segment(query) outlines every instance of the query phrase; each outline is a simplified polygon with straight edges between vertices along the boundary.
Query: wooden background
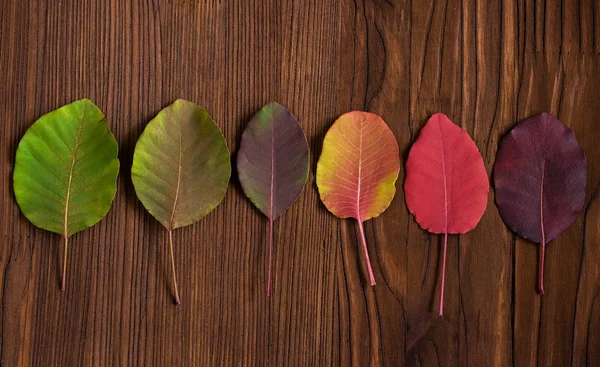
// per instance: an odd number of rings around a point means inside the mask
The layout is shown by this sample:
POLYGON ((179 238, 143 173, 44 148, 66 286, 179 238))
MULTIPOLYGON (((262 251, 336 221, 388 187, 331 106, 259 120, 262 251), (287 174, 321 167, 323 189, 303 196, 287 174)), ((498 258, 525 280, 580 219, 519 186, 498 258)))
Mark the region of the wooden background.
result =
POLYGON ((579 366, 600 364, 600 4, 595 0, 498 1, 288 0, 225 1, 5 0, 0 1, 0 79, 1 233, 0 266, 1 360, 3 365, 73 366, 110 365, 402 366, 579 366), (405 207, 402 186, 405 171, 401 170, 397 194, 388 211, 365 225, 377 286, 368 287, 355 222, 334 218, 320 202, 313 174, 326 130, 340 114, 355 109, 378 112, 395 132, 405 162, 409 147, 430 115, 441 110, 473 136, 490 176, 499 142, 516 121, 544 110, 553 113, 574 130, 589 159, 586 204, 577 221, 547 248, 545 296, 536 294, 538 246, 517 237, 503 225, 490 190, 487 210, 477 228, 464 236, 450 236, 444 318, 426 316, 438 307, 441 239, 420 229, 405 207), (234 173, 224 203, 199 223, 173 232, 182 305, 173 305, 166 231, 144 209, 136 197, 129 177, 134 145, 150 118, 178 97, 203 105, 223 130, 234 159, 245 124, 262 105, 276 99, 298 116, 311 147, 311 173, 304 195, 276 222, 272 297, 265 297, 268 222, 243 194, 234 173), (82 97, 90 97, 104 112, 120 146, 121 169, 116 198, 106 219, 70 240, 67 291, 59 291, 62 238, 34 227, 21 214, 11 190, 15 148, 28 127, 41 115, 82 97))

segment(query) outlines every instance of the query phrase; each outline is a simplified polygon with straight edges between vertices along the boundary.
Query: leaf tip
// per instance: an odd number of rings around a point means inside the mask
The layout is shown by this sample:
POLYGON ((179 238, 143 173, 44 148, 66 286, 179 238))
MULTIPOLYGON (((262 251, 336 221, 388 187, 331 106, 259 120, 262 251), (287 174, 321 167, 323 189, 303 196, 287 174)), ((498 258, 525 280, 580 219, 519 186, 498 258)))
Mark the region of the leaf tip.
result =
POLYGON ((266 105, 262 108, 272 107, 277 108, 281 108, 281 107, 285 108, 285 107, 276 101, 271 101, 266 105))
POLYGON ((434 121, 438 123, 439 124, 443 124, 452 123, 449 117, 445 114, 441 112, 438 112, 430 117, 428 121, 434 121))
POLYGON ((85 97, 81 99, 78 101, 85 103, 89 103, 93 104, 93 103, 89 98, 85 97))
POLYGON ((438 112, 431 116, 431 118, 442 118, 449 119, 447 115, 446 114, 442 112, 438 112))

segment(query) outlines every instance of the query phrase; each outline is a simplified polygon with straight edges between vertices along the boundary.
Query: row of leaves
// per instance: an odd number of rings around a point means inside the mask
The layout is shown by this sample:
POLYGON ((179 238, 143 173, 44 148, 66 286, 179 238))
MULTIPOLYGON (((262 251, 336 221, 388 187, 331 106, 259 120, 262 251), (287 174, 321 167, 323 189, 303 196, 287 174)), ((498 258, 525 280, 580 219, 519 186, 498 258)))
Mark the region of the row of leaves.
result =
MULTIPOLYGON (((106 215, 114 198, 119 167, 117 142, 109 130, 103 113, 90 100, 82 99, 44 115, 30 127, 18 146, 14 174, 14 192, 22 212, 35 226, 63 235, 65 243, 62 286, 65 290, 67 251, 70 236, 97 223, 106 215)), ((161 111, 147 126, 136 144, 131 172, 136 194, 144 206, 168 231, 176 303, 180 302, 177 286, 173 251, 172 230, 198 222, 223 201, 231 174, 230 154, 221 131, 204 109, 188 101, 178 100, 161 111)), ((496 201, 503 219, 516 233, 541 245, 539 290, 542 294, 545 245, 569 226, 583 207, 586 182, 586 158, 573 132, 550 114, 541 114, 520 122, 501 142, 494 168, 496 201)), ((489 183, 481 154, 467 133, 441 113, 430 118, 412 147, 406 164, 405 197, 407 207, 422 228, 444 236, 441 288, 439 312, 443 313, 445 266, 448 234, 465 234, 477 225, 487 206, 489 183)), ((371 285, 376 285, 369 258, 363 223, 385 211, 393 199, 400 168, 399 149, 394 135, 379 115, 354 110, 341 116, 326 133, 317 167, 316 181, 322 201, 331 213, 341 218, 353 218, 357 221, 371 285)), ((273 239, 273 223, 302 193, 309 174, 309 147, 305 136, 296 118, 283 106, 271 102, 252 118, 243 134, 237 159, 238 176, 245 194, 269 220, 269 250, 267 296, 271 290, 271 270, 273 239)))

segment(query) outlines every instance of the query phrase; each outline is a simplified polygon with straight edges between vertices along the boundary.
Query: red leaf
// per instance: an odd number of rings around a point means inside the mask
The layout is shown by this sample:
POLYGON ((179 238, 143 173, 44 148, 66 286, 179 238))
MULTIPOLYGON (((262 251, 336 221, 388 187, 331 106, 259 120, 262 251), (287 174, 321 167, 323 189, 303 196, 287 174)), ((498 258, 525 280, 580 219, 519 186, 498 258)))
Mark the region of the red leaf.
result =
POLYGON ((468 232, 477 225, 486 208, 489 183, 482 158, 476 146, 467 133, 449 120, 446 115, 439 113, 430 118, 411 148, 406 166, 405 197, 408 208, 422 228, 434 233, 444 233, 444 245, 440 302, 440 316, 443 312, 443 302, 447 240, 447 233, 460 234, 468 232))
POLYGON ((494 167, 494 177, 496 200, 501 217, 510 228, 525 238, 542 245, 539 274, 539 292, 544 294, 543 275, 545 245, 570 226, 584 205, 586 180, 587 175, 585 154, 578 143, 575 134, 555 117, 545 112, 522 121, 502 140, 494 167))

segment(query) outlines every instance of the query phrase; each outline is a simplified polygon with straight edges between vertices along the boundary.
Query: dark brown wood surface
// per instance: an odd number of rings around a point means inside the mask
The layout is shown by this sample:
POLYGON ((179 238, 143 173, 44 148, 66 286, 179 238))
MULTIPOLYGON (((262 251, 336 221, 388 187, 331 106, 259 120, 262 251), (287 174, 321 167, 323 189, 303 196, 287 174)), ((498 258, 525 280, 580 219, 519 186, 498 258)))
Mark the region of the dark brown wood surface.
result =
POLYGON ((600 4, 595 0, 498 1, 288 0, 225 1, 1 0, 0 5, 0 144, 1 167, 0 328, 2 365, 73 366, 105 365, 162 366, 196 365, 317 366, 534 366, 600 366, 600 4), (491 189, 486 213, 473 232, 449 239, 444 317, 427 318, 438 306, 442 237, 421 230, 405 207, 401 172, 394 201, 384 214, 364 225, 378 285, 369 287, 355 222, 334 217, 321 205, 313 176, 324 135, 338 115, 356 108, 380 114, 396 135, 404 163, 411 144, 430 115, 441 110, 471 135, 481 152, 490 177, 499 141, 517 121, 544 110, 553 113, 574 130, 588 158, 588 182, 585 207, 573 225, 547 247, 545 296, 536 294, 538 246, 515 236, 501 221, 491 189), (203 105, 222 128, 234 160, 241 134, 249 118, 264 104, 276 99, 297 115, 310 142, 312 171, 304 194, 275 224, 273 295, 265 297, 268 222, 243 194, 234 172, 224 203, 199 223, 173 232, 182 305, 173 305, 167 231, 143 209, 134 192, 129 174, 135 142, 151 117, 178 97, 203 105), (58 290, 63 247, 61 237, 36 228, 21 215, 11 187, 16 146, 28 127, 41 115, 82 97, 90 97, 104 112, 120 146, 121 169, 116 198, 108 215, 97 225, 72 237, 69 253, 67 291, 58 290))

